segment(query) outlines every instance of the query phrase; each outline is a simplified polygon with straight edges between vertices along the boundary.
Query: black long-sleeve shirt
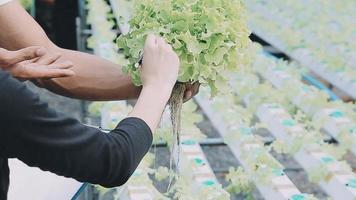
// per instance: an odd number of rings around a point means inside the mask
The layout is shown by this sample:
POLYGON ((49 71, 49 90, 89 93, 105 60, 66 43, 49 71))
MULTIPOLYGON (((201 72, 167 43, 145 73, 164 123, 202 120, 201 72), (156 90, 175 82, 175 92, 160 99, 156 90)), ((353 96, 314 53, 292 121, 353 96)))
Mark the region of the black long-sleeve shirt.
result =
POLYGON ((97 129, 85 126, 74 119, 68 117, 49 108, 47 104, 40 101, 38 96, 27 89, 25 85, 0 70, 0 188, 0 200, 6 199, 8 176, 7 158, 17 158, 32 167, 38 167, 43 170, 52 172, 66 177, 70 177, 82 182, 88 182, 102 185, 108 187, 119 186, 125 183, 137 167, 143 157, 149 149, 152 142, 152 134, 150 129, 143 120, 136 118, 129 118, 125 119, 119 123, 116 129, 109 133, 104 133, 97 129))

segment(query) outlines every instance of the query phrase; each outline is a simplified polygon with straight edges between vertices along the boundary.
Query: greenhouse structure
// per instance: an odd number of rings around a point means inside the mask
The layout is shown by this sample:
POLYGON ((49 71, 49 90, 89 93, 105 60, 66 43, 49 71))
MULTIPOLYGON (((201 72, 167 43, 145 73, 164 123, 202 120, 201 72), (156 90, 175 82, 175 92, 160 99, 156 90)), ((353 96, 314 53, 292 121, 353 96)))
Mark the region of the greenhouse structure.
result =
MULTIPOLYGON (((172 106, 167 106, 162 115, 158 128, 153 134, 152 146, 126 183, 118 187, 108 188, 73 178, 27 166, 21 159, 9 159, 10 177, 9 200, 167 200, 242 200, 246 199, 267 200, 356 200, 356 0, 78 0, 74 9, 76 14, 73 23, 74 35, 68 30, 76 42, 76 50, 97 56, 123 66, 125 71, 140 85, 140 64, 145 63, 146 47, 143 53, 144 38, 151 32, 165 39, 179 57, 181 67, 176 85, 185 82, 200 82, 199 92, 182 106, 177 132, 172 132, 172 106)), ((137 100, 113 101, 76 100, 56 95, 27 82, 28 87, 36 93, 54 109, 76 118, 84 125, 108 134, 131 113, 136 104, 137 100)), ((58 9, 46 0, 24 1, 27 9, 40 24, 54 30, 57 23, 52 23, 48 16, 57 14, 48 9, 58 9)), ((110 161, 102 163, 92 159, 90 166, 108 165, 110 161)), ((71 11, 62 8, 63 16, 71 11)), ((54 0, 55 4, 62 0, 54 0)))

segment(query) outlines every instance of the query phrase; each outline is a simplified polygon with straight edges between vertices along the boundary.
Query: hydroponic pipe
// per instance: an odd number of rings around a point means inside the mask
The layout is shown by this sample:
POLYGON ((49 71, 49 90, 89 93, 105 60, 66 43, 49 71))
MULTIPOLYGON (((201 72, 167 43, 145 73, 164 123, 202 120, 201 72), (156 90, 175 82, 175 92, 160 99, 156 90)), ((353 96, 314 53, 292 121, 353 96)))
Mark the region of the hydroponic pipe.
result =
POLYGON ((72 198, 71 200, 77 200, 78 199, 80 195, 88 185, 88 183, 83 183, 82 185, 72 198))
POLYGON ((313 77, 309 75, 302 75, 303 79, 312 85, 316 87, 321 90, 325 91, 329 96, 332 101, 336 101, 341 99, 332 91, 319 81, 313 77))
MULTIPOLYGON (((310 84, 321 90, 325 91, 329 96, 332 101, 336 101, 341 99, 332 91, 319 81, 311 76, 309 75, 303 75, 302 78, 310 84)), ((263 51, 263 54, 268 57, 275 59, 277 59, 277 57, 272 54, 268 53, 270 52, 263 51)))

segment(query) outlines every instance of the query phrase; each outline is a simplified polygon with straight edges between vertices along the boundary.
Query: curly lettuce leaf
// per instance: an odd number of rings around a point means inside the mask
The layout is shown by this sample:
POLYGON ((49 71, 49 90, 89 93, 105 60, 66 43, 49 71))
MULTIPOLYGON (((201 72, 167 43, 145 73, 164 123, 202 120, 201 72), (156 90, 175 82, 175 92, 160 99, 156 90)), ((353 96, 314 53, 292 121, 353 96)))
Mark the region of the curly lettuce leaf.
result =
POLYGON ((251 32, 247 29, 245 12, 244 7, 240 0, 136 0, 133 9, 133 16, 130 22, 130 33, 118 37, 117 44, 119 48, 128 59, 129 63, 124 68, 124 72, 132 76, 133 83, 137 85, 141 85, 139 70, 137 64, 143 49, 146 36, 150 33, 162 36, 173 48, 180 58, 181 62, 181 66, 178 81, 183 82, 193 82, 197 81, 210 87, 212 95, 216 95, 220 88, 227 88, 229 80, 225 76, 226 74, 238 71, 241 66, 245 65, 245 60, 237 58, 247 57, 248 51, 244 51, 250 44, 249 36, 251 32))

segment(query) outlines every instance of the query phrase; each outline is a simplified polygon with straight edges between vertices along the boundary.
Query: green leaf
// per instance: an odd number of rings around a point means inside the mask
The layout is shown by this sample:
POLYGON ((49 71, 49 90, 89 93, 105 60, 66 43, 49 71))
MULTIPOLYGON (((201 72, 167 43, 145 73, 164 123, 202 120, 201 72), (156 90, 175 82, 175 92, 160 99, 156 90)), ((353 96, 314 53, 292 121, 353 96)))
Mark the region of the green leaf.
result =
POLYGON ((133 6, 133 16, 129 23, 131 28, 129 34, 120 36, 117 41, 118 47, 128 59, 129 63, 124 68, 125 73, 131 75, 134 83, 137 85, 141 84, 139 73, 135 66, 143 49, 146 36, 151 33, 164 37, 169 44, 171 44, 181 61, 181 68, 179 74, 178 80, 182 82, 194 81, 198 81, 202 84, 208 84, 211 90, 213 96, 217 94, 222 84, 228 88, 228 81, 219 81, 219 86, 216 85, 217 77, 225 77, 226 74, 239 70, 241 66, 245 66, 249 57, 247 50, 251 43, 249 39, 250 32, 247 30, 245 11, 240 0, 141 0, 135 2, 133 6))

